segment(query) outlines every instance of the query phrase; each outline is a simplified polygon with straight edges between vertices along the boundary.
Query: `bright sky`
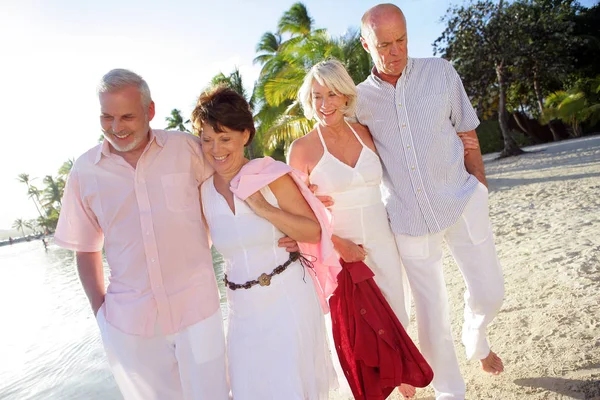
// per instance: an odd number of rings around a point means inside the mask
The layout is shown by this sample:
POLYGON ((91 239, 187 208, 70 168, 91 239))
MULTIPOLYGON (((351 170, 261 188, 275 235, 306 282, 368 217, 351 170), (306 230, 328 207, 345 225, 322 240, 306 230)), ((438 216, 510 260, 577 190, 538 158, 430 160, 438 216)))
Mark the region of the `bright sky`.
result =
MULTIPOLYGON (((197 97, 213 76, 220 72, 228 74, 238 65, 249 90, 261 67, 252 64, 255 47, 264 31, 275 31, 278 18, 294 4, 293 0, 181 0, 160 1, 144 0, 3 0, 0 4, 0 118, 2 122, 4 143, 0 147, 0 229, 9 229, 16 218, 35 218, 37 214, 33 205, 27 198, 25 186, 16 180, 18 173, 29 173, 41 187, 42 176, 56 173, 61 164, 68 159, 76 157, 95 145, 100 134, 98 119, 99 107, 95 91, 96 83, 103 74, 114 68, 128 68, 142 75, 148 82, 157 107, 157 114, 152 124, 153 128, 163 128, 171 109, 178 108, 188 117, 197 97)), ((415 57, 431 56, 433 42, 443 30, 440 20, 451 2, 444 0, 404 0, 395 2, 404 10, 408 20, 409 54, 415 57)), ((362 0, 304 0, 317 28, 327 28, 332 35, 342 34, 350 27, 357 27, 364 11, 382 1, 362 0)), ((582 3, 590 7, 595 1, 589 0, 582 3)))

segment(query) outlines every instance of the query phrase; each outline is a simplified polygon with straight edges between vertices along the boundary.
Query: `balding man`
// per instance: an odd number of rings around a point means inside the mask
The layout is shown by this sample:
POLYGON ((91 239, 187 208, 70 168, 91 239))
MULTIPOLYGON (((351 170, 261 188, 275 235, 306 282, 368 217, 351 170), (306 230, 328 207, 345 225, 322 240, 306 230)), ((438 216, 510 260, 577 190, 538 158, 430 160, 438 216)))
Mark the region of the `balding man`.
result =
POLYGON ((488 212, 488 194, 481 152, 471 151, 464 157, 460 135, 476 137, 475 129, 479 123, 458 75, 449 62, 438 58, 409 58, 407 54, 407 36, 405 16, 396 5, 382 4, 367 10, 362 20, 362 45, 371 56, 375 65, 370 76, 358 86, 357 120, 370 129, 384 166, 384 182, 389 192, 386 205, 401 257, 406 269, 415 300, 420 347, 435 373, 433 384, 437 399, 465 399, 465 385, 461 375, 453 343, 447 295, 442 268, 442 240, 448 244, 466 282, 464 324, 462 337, 468 359, 479 359, 484 370, 495 375, 503 371, 502 361, 490 348, 486 338, 486 328, 501 306, 504 293, 502 271, 496 253, 488 212))

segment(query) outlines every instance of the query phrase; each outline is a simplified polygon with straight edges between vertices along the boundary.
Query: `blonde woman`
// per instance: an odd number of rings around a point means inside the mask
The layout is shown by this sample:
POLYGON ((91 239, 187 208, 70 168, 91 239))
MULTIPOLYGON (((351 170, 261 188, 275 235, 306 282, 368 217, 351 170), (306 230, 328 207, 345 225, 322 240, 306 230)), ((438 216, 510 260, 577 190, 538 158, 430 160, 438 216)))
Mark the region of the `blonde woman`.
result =
MULTIPOLYGON (((306 117, 317 121, 314 129, 306 135, 296 140, 290 148, 288 164, 307 174, 311 185, 317 185, 316 195, 332 197, 333 203, 331 208, 334 224, 334 246, 340 257, 346 262, 363 261, 374 273, 374 280, 403 326, 407 327, 409 320, 410 292, 382 196, 381 188, 383 169, 376 148, 368 128, 353 122, 357 94, 354 82, 342 64, 336 60, 327 60, 317 64, 309 71, 299 92, 299 99, 303 106, 306 117)), ((407 398, 414 396, 415 390, 412 386, 402 385, 399 391, 407 398)), ((477 149, 477 143, 470 139, 464 139, 465 146, 477 149)))

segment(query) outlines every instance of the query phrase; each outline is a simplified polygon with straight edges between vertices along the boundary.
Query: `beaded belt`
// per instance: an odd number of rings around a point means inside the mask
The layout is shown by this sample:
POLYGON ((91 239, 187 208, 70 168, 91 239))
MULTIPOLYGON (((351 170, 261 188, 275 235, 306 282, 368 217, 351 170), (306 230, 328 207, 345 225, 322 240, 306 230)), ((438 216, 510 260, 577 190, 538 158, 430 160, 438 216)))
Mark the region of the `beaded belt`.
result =
POLYGON ((255 280, 248 281, 242 284, 237 284, 232 282, 227 279, 226 273, 224 277, 224 282, 227 287, 232 290, 241 289, 249 289, 256 285, 265 286, 269 286, 271 282, 272 277, 283 272, 290 264, 299 259, 304 259, 299 252, 292 252, 289 254, 289 258, 285 263, 278 266, 269 274, 263 273, 255 280))

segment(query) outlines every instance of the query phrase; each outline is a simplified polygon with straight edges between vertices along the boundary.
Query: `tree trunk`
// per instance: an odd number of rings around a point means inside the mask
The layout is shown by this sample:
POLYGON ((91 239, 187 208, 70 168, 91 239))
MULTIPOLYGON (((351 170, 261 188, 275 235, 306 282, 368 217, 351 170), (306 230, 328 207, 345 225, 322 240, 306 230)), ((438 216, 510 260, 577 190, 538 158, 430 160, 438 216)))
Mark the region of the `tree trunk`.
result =
POLYGON ((518 112, 513 112, 512 115, 514 120, 518 126, 525 134, 530 135, 530 134, 527 128, 522 122, 520 119, 520 113, 518 112))
POLYGON ((581 128, 579 123, 577 120, 577 118, 573 118, 572 129, 572 136, 576 138, 580 137, 581 135, 581 128))
POLYGON ((482 92, 478 97, 477 108, 476 113, 479 120, 482 121, 483 119, 483 107, 484 95, 482 92))
MULTIPOLYGON (((544 111, 542 91, 540 86, 536 68, 534 69, 533 76, 533 82, 534 90, 539 108, 540 116, 542 115, 544 111)), ((554 141, 558 141, 562 139, 561 138, 557 131, 555 126, 551 120, 548 124, 548 126, 552 134, 554 141)))
MULTIPOLYGON (((36 209, 39 215, 39 216, 43 218, 42 214, 38 205, 39 201, 39 196, 35 195, 36 199, 37 197, 37 203, 36 200, 33 196, 33 195, 30 197, 33 202, 36 209)), ((27 183, 28 193, 30 192, 31 186, 29 183, 27 183)))
POLYGON ((498 115, 500 128, 502 133, 504 144, 504 148, 500 154, 500 157, 507 157, 522 154, 523 152, 518 146, 510 133, 510 130, 508 125, 507 116, 505 94, 505 88, 503 64, 502 62, 496 65, 496 71, 498 83, 499 93, 498 115))

